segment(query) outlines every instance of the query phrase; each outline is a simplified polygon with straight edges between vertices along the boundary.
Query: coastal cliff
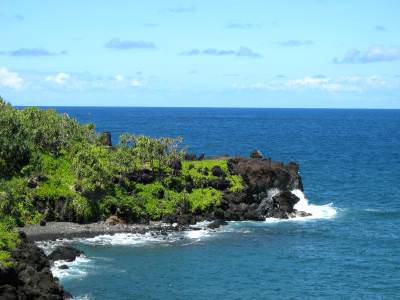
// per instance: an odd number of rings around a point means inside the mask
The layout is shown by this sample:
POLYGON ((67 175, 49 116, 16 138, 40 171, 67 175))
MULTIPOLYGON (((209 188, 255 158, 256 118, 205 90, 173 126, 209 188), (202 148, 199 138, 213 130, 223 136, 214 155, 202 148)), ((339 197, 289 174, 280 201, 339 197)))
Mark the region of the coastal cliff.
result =
POLYGON ((26 232, 31 240, 66 237, 90 236, 105 233, 157 231, 163 234, 167 231, 186 230, 190 224, 205 220, 214 221, 209 228, 215 228, 230 220, 254 220, 261 221, 271 217, 285 219, 298 216, 308 216, 306 212, 296 211, 294 206, 300 200, 292 191, 303 190, 298 164, 293 162, 286 164, 263 157, 260 151, 253 151, 249 158, 235 157, 206 158, 204 154, 197 157, 183 150, 181 138, 154 138, 146 136, 127 134, 121 134, 118 145, 112 145, 111 133, 97 134, 94 124, 82 125, 66 114, 60 115, 56 111, 33 108, 15 109, 0 98, 0 296, 4 299, 61 299, 68 296, 52 276, 49 262, 43 252, 22 235, 17 244, 15 236, 17 227, 26 232), (66 224, 74 224, 68 230, 66 224))

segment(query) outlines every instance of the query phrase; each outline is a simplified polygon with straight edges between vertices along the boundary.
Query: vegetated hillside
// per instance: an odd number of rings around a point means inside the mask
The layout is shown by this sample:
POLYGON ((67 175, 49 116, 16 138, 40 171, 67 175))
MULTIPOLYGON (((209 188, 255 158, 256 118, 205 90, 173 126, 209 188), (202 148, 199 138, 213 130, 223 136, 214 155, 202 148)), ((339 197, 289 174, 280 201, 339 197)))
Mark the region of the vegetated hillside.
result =
MULTIPOLYGON (((154 138, 125 134, 121 136, 119 144, 113 147, 106 145, 102 136, 95 132, 94 124, 82 125, 66 114, 62 115, 53 110, 46 110, 35 108, 16 109, 0 98, 0 207, 1 237, 0 250, 14 247, 12 242, 14 238, 4 233, 13 227, 31 223, 37 223, 42 220, 53 221, 91 222, 105 219, 112 214, 127 222, 145 222, 152 220, 176 221, 186 223, 191 222, 187 216, 204 214, 220 203, 223 191, 239 191, 243 188, 242 177, 229 173, 226 160, 184 161, 185 152, 179 148, 181 138, 154 138), (178 218, 185 215, 186 220, 178 218)), ((0 252, 0 257, 6 257, 6 252, 0 252)))

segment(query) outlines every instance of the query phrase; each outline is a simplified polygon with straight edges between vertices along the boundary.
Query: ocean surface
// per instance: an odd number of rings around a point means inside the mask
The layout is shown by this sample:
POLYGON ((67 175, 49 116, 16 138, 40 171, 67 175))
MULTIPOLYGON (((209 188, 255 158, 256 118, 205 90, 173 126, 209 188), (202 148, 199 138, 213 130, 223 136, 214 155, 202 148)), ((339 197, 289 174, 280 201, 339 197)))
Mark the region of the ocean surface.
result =
MULTIPOLYGON (((75 245, 86 252, 86 257, 71 263, 69 270, 53 269, 66 289, 79 299, 323 299, 400 299, 400 110, 266 109, 147 108, 86 108, 56 107, 58 111, 67 113, 84 123, 93 122, 99 131, 111 131, 115 143, 119 134, 126 132, 156 136, 182 136, 186 147, 193 152, 209 155, 248 155, 251 150, 257 149, 276 160, 299 162, 306 195, 297 192, 302 199, 298 206, 313 213, 313 217, 286 221, 270 219, 263 222, 232 222, 227 226, 215 231, 205 230, 195 231, 163 237, 124 234, 71 241, 75 245)), ((53 245, 44 245, 49 250, 53 245)))

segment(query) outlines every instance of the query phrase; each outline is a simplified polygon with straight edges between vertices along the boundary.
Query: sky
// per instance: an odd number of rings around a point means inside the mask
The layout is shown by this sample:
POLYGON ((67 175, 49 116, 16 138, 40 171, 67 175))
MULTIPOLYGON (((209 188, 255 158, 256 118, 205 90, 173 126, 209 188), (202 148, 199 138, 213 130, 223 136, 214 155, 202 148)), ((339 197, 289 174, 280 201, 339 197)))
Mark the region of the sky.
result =
POLYGON ((174 1, 170 0, 125 1, 63 0, 0 0, 0 96, 15 105, 66 106, 249 107, 338 108, 400 108, 400 0, 275 0, 229 0, 174 1))

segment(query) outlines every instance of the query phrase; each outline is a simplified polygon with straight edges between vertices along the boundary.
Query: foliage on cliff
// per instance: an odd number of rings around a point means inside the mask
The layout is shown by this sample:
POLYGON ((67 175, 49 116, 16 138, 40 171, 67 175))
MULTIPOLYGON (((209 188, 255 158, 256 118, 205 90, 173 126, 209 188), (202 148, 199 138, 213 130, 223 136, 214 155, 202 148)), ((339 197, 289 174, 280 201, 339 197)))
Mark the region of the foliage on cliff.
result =
POLYGON ((219 204, 224 190, 234 192, 244 188, 241 177, 229 173, 225 160, 185 161, 180 138, 155 138, 127 134, 121 135, 119 144, 113 147, 104 145, 99 135, 95 132, 94 125, 82 125, 66 114, 60 115, 56 111, 33 108, 15 109, 0 98, 0 219, 9 226, 37 223, 42 219, 49 221, 65 221, 88 222, 101 220, 115 214, 129 223, 146 220, 159 220, 169 215, 183 212, 202 213, 219 204))
POLYGON ((9 225, 0 221, 0 266, 8 267, 12 266, 11 256, 10 251, 14 250, 17 246, 19 242, 19 240, 18 233, 9 225))

